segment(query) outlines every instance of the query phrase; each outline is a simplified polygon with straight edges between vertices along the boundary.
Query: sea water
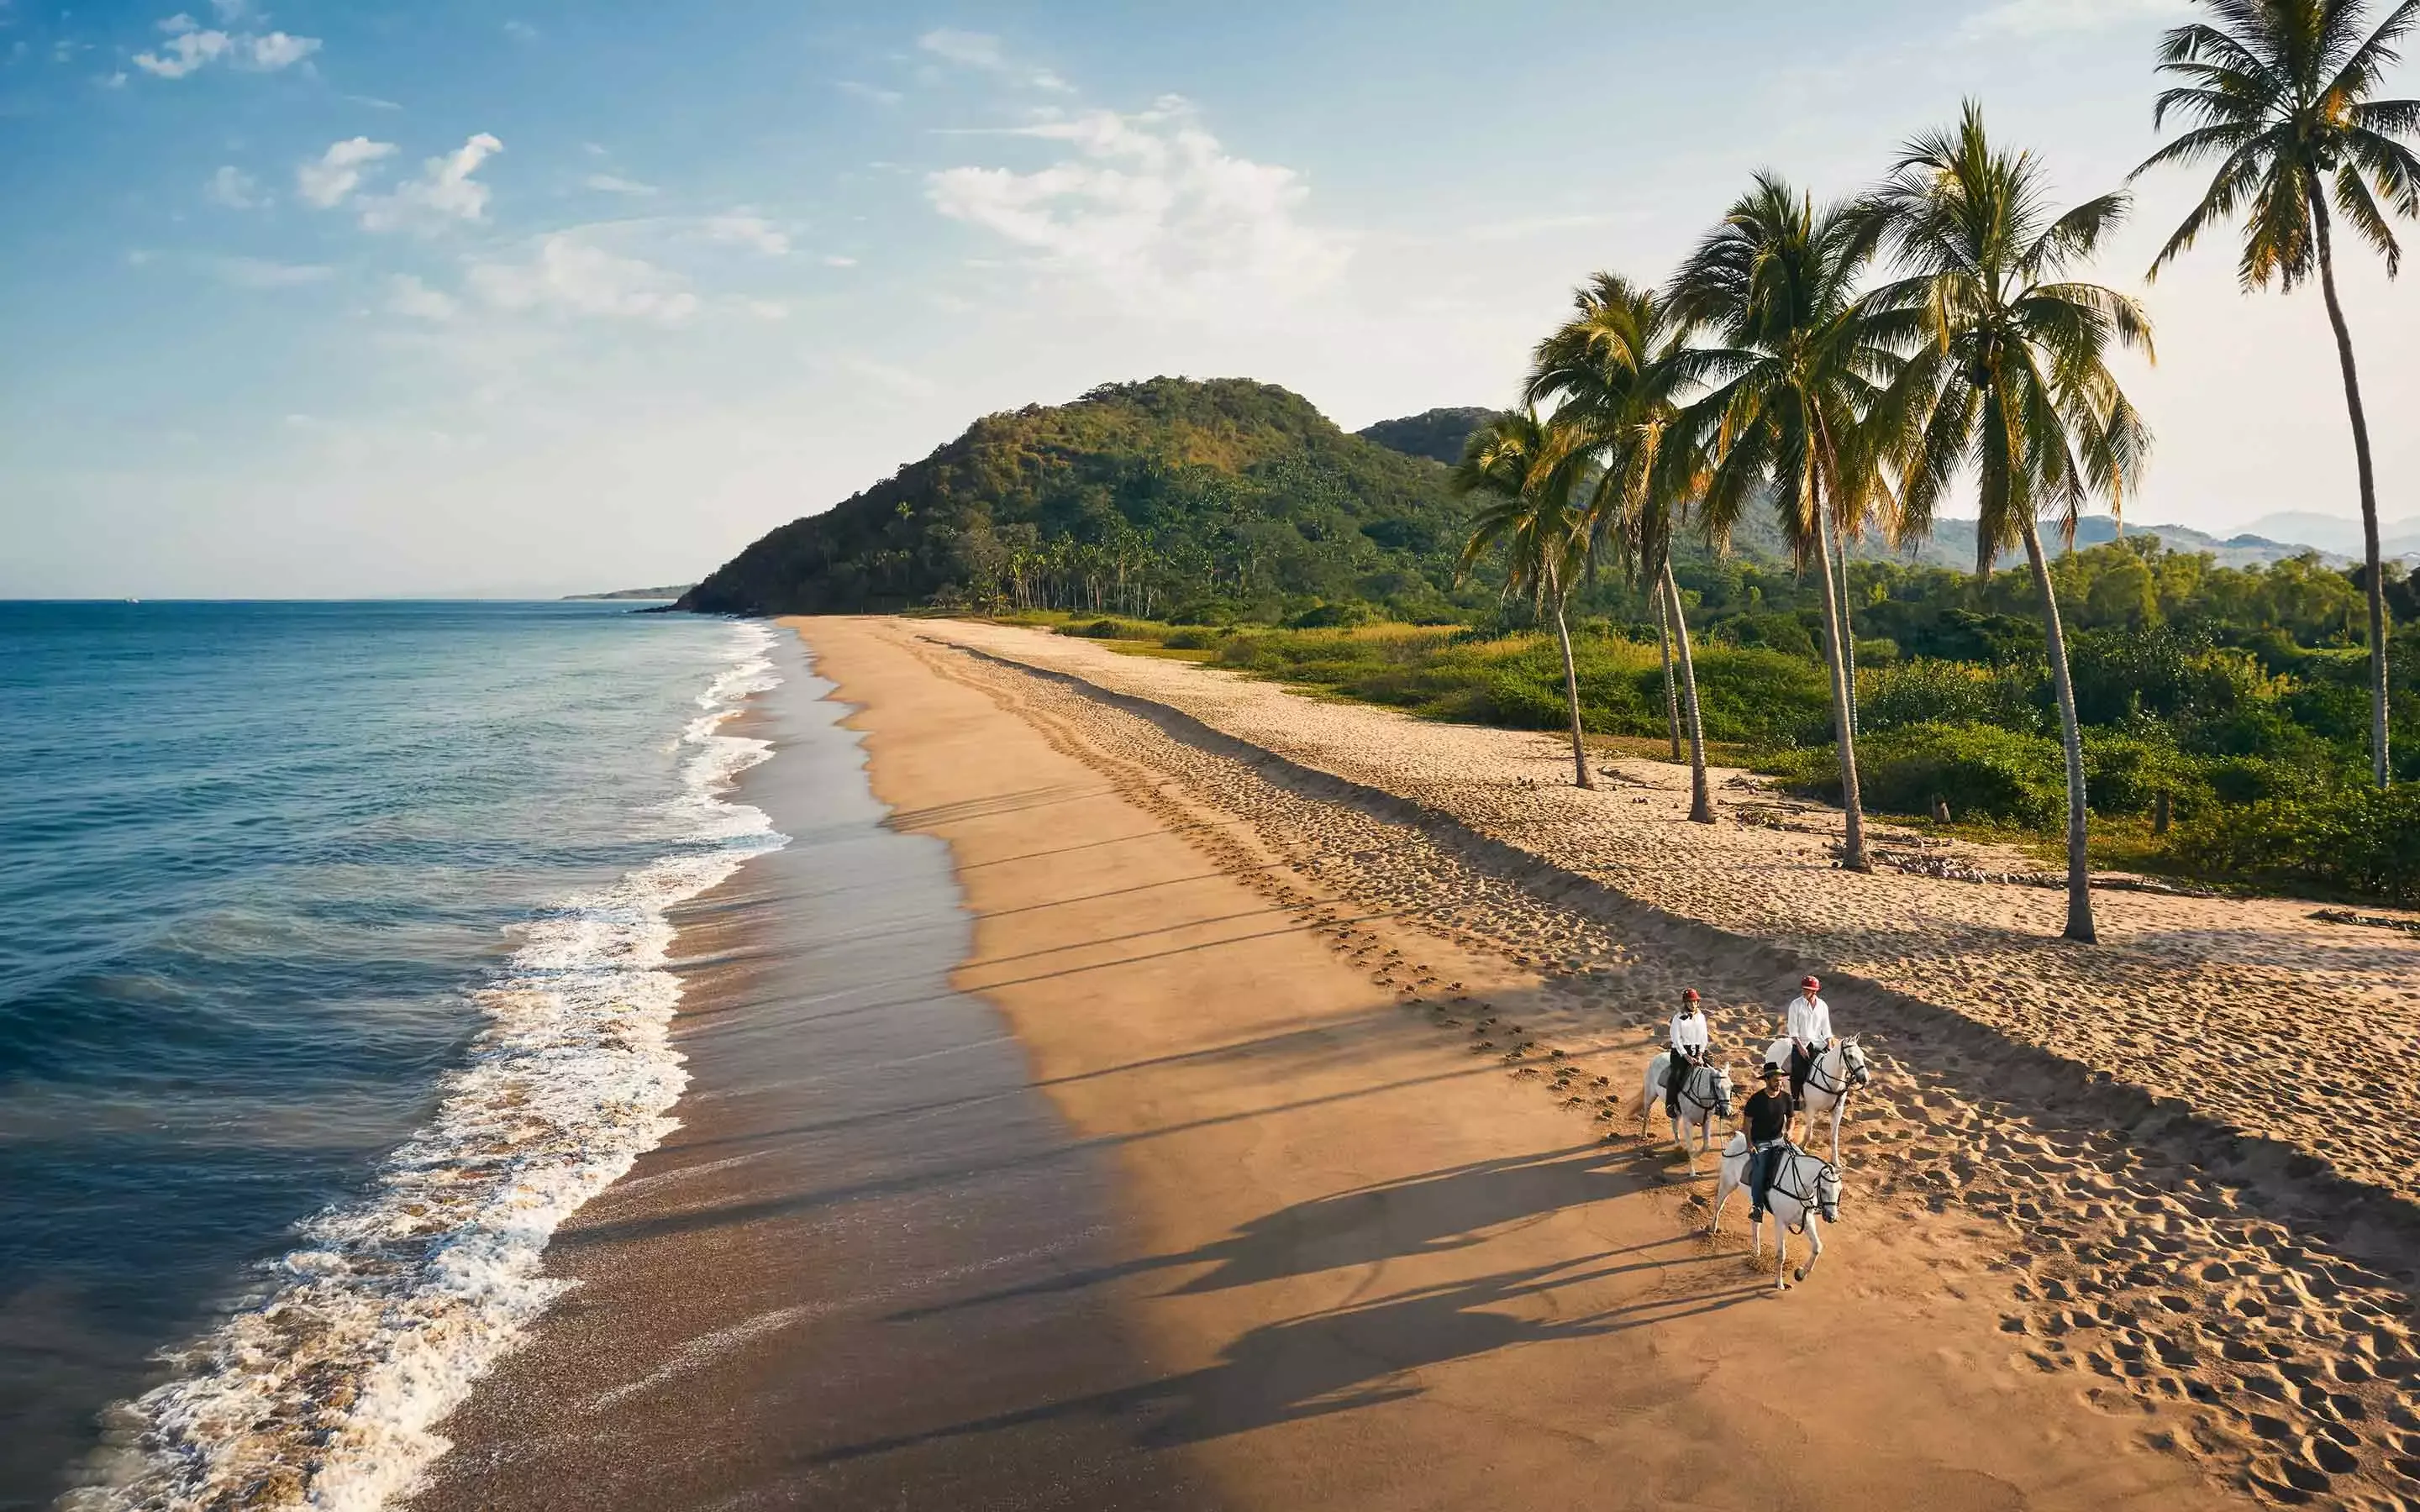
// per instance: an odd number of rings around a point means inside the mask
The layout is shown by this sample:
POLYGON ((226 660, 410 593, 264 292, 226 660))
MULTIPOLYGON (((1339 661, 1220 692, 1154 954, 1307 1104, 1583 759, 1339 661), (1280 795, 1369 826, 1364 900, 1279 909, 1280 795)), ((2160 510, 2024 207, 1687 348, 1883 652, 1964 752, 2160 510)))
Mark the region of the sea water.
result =
POLYGON ((539 1261, 554 1227, 660 1138, 685 1079, 666 1034, 680 985, 665 969, 670 910, 782 841, 761 812, 728 796, 732 779, 768 747, 721 727, 772 674, 765 627, 582 604, 0 604, 0 1506, 99 1509, 298 1504, 368 1509, 393 1499, 443 1446, 431 1428, 553 1296, 539 1261))

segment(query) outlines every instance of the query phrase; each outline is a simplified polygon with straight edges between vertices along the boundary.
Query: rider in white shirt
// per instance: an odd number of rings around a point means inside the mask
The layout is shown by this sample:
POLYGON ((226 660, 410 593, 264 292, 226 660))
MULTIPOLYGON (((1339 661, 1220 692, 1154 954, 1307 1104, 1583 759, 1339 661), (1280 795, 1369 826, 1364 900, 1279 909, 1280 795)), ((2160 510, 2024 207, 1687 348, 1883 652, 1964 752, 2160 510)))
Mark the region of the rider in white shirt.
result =
POLYGON ((1820 995, 1820 980, 1810 974, 1802 980, 1800 995, 1790 1002, 1787 1011, 1787 1034, 1794 1045, 1789 1071, 1792 1100, 1803 1103, 1807 1077, 1815 1061, 1832 1044, 1833 1033, 1829 1006, 1820 995))
POLYGON ((1677 1118, 1679 1092, 1692 1066, 1703 1063, 1710 1046, 1710 1026, 1700 1008, 1699 993, 1694 989, 1685 989, 1681 1007, 1670 1021, 1668 1034, 1669 1057, 1666 1073, 1667 1117, 1677 1118))

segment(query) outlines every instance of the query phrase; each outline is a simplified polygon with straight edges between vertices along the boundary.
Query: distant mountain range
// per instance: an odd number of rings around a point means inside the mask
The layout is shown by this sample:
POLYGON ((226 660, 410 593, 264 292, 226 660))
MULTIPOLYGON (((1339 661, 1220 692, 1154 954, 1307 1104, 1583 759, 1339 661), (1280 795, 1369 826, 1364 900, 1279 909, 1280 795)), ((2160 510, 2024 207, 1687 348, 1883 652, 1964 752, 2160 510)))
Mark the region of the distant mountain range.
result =
POLYGON ((645 600, 676 600, 692 589, 693 583, 657 587, 629 589, 566 595, 565 601, 645 600))
MULTIPOLYGON (((2225 538, 2192 527, 2171 524, 2126 524, 2123 534, 2156 537, 2171 550, 2209 554, 2226 566, 2262 565, 2317 549, 2335 566, 2359 562, 2364 551, 2360 520, 2311 512, 2282 512, 2265 516, 2225 538)), ((1394 450, 1450 464, 1460 459, 1463 442, 1496 411, 1481 407, 1453 407, 1374 424, 1354 434, 1394 450)), ((1912 552, 1893 552, 1878 541, 1858 548, 1860 557, 1913 561, 1962 570, 1973 570, 1976 551, 1975 521, 1950 518, 1937 521, 1932 537, 1912 552)), ((2381 552, 2388 557, 2420 557, 2420 516, 2381 522, 2381 552)), ((1733 546, 1746 555, 1776 558, 1786 553, 1778 532, 1758 520, 1748 521, 1733 546)), ((2104 516, 2082 520, 2075 539, 2079 548, 2103 544, 2121 534, 2118 524, 2104 516)), ((1996 564, 2006 569, 2022 561, 2022 553, 2009 553, 1996 564)))
MULTIPOLYGON (((2243 526, 2243 532, 2277 540, 2306 542, 2323 551, 2359 561, 2365 551, 2360 519, 2304 511, 2268 514, 2243 526)), ((2420 516, 2381 520, 2381 554, 2388 557, 2420 556, 2420 516)))

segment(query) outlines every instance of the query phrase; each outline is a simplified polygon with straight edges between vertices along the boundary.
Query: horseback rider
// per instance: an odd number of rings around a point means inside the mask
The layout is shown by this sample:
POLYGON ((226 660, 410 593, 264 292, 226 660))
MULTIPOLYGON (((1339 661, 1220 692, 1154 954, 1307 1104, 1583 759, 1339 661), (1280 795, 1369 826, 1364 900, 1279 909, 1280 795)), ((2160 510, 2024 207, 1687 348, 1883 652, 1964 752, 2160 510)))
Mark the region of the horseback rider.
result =
POLYGON ((1796 1099, 1781 1087, 1782 1067, 1770 1059, 1762 1065, 1762 1088, 1745 1101, 1745 1125, 1750 1149, 1745 1183, 1750 1193, 1752 1225, 1761 1222, 1767 1209, 1769 1192, 1789 1145, 1786 1136, 1789 1122, 1796 1108, 1796 1099))
POLYGON ((1668 1117, 1677 1119, 1679 1095, 1692 1069, 1705 1063, 1710 1048, 1710 1025, 1701 1010, 1699 992, 1693 988, 1683 990, 1681 1007, 1670 1021, 1668 1034, 1669 1058, 1664 1078, 1668 1117))
POLYGON ((1800 995, 1790 1002, 1787 1011, 1787 1034, 1793 1043, 1789 1072, 1793 1106, 1804 1103, 1806 1080, 1818 1057, 1828 1051, 1834 1039, 1829 1007, 1820 995, 1821 980, 1810 974, 1802 979, 1800 995))

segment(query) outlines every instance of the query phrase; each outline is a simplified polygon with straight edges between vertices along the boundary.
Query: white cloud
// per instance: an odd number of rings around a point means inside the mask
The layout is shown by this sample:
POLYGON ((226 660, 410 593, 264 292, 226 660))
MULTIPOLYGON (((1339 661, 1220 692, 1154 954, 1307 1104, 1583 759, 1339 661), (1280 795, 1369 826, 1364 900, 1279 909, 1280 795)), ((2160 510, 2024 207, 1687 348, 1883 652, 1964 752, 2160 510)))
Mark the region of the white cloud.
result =
POLYGON ((682 324, 696 313, 700 301, 678 274, 645 261, 609 251, 573 231, 544 236, 525 262, 479 262, 469 270, 470 287, 489 304, 499 309, 642 320, 669 325, 682 324))
POLYGON ((856 267, 858 259, 843 255, 828 255, 822 259, 827 266, 843 269, 856 267))
POLYGON ((452 319, 458 310, 458 303, 452 296, 429 286, 414 275, 398 275, 391 280, 389 296, 386 307, 391 313, 425 320, 442 322, 452 319))
POLYGON ((182 78, 231 51, 234 39, 225 31, 202 29, 191 17, 180 13, 158 23, 168 38, 161 54, 147 52, 136 54, 132 60, 138 68, 156 76, 170 79, 182 78))
POLYGON ((744 301, 743 306, 749 314, 761 320, 775 321, 787 319, 791 312, 789 306, 782 301, 760 300, 744 301))
POLYGON ((835 87, 846 94, 882 105, 895 105, 905 98, 899 91, 880 87, 852 80, 837 81, 835 87))
POLYGON ((2107 30, 2141 22, 2180 17, 2191 11, 2190 0, 2005 0, 1969 18, 1962 30, 1970 37, 2016 35, 2029 37, 2107 30))
MULTIPOLYGON (((132 61, 146 72, 165 79, 180 79, 222 58, 238 67, 259 71, 277 71, 302 61, 321 48, 321 40, 276 31, 263 33, 233 32, 218 27, 205 28, 189 14, 179 12, 157 23, 167 39, 160 51, 135 54, 132 61)), ((253 15, 248 6, 215 4, 215 10, 224 27, 253 15)))
POLYGON ((249 52, 251 66, 264 71, 275 71, 301 61, 319 49, 322 43, 318 39, 296 37, 280 30, 260 36, 237 39, 249 52))
POLYGON ((318 160, 299 164, 297 170, 297 193, 308 203, 326 209, 339 204, 360 185, 365 166, 390 156, 396 150, 394 144, 373 141, 364 135, 332 144, 318 160))
POLYGON ((789 237, 759 215, 743 210, 708 218, 705 224, 706 237, 715 241, 746 246, 770 256, 786 255, 792 248, 789 237))
POLYGON ((504 22, 502 28, 506 35, 520 41, 532 41, 537 39, 539 33, 534 25, 520 20, 513 19, 504 22))
POLYGON ((325 281, 333 276, 334 270, 324 265, 288 264, 245 256, 218 258, 209 266, 223 281, 239 287, 262 290, 285 288, 325 281))
POLYGON ((1009 131, 1003 134, 1066 143, 1078 155, 1032 174, 982 166, 954 167, 927 177, 928 198, 942 214, 989 231, 1035 255, 1043 267, 1099 286, 1132 304, 1150 307, 1204 306, 1245 295, 1291 297, 1328 284, 1342 271, 1350 251, 1344 239, 1296 218, 1309 191, 1295 171, 1233 156, 1200 126, 1187 102, 1171 96, 1147 112, 1126 115, 1102 111, 1009 131))
POLYGON ((997 36, 948 28, 935 28, 919 37, 917 44, 922 50, 952 64, 983 71, 1032 87, 1052 92, 1071 92, 1071 86, 1050 70, 1018 65, 1007 57, 997 36))
POLYGON ((251 208, 266 205, 267 199, 253 177, 230 165, 222 165, 205 184, 205 194, 211 202, 230 208, 251 208))
POLYGON ((620 177, 610 173, 597 173, 587 176, 582 181, 584 187, 599 192, 636 196, 652 195, 659 192, 656 186, 620 177))
POLYGON ((456 221, 481 221, 490 195, 489 188, 471 177, 488 158, 504 149, 499 138, 483 131, 473 135, 452 153, 426 160, 422 176, 400 186, 391 194, 362 199, 362 225, 372 231, 410 229, 425 233, 433 232, 456 221))
POLYGON ((255 13, 248 0, 211 0, 212 9, 219 23, 224 26, 239 25, 255 13))

